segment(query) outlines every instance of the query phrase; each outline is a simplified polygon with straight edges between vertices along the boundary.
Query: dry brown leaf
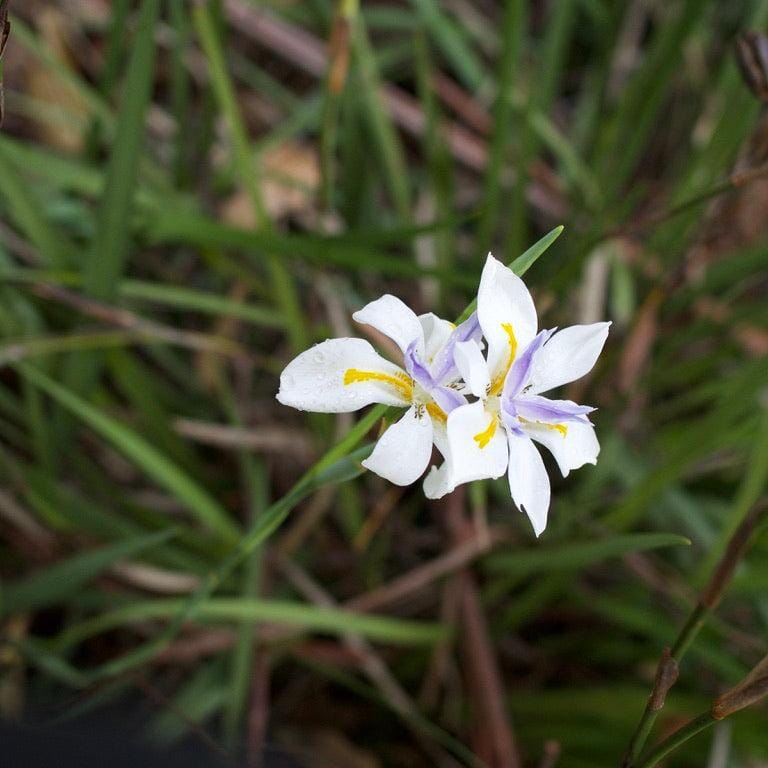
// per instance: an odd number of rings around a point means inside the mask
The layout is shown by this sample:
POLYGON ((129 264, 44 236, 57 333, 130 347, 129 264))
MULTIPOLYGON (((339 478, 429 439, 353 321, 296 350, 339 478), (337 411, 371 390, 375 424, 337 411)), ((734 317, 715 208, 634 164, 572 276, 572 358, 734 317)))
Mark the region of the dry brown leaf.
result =
MULTIPOLYGON (((260 180, 260 188, 266 210, 271 219, 276 220, 304 212, 312 207, 315 194, 320 182, 320 168, 317 150, 310 145, 296 141, 287 141, 265 152, 261 157, 262 178, 260 180)), ((253 228, 256 224, 253 208, 246 190, 241 189, 236 192, 222 205, 221 214, 226 222, 242 228, 253 228)))
MULTIPOLYGON (((42 103, 51 114, 51 120, 39 120, 35 126, 37 134, 46 144, 59 149, 73 152, 80 150, 86 122, 89 112, 86 102, 77 92, 37 59, 31 59, 25 75, 25 84, 28 95, 42 103)), ((53 54, 68 66, 72 66, 70 28, 67 16, 60 10, 53 7, 44 7, 37 16, 36 23, 43 41, 53 54)))
POLYGON ((335 768, 379 768, 380 764, 378 759, 370 752, 352 744, 342 732, 328 729, 318 732, 312 740, 313 744, 313 750, 319 757, 319 764, 331 766, 335 768))
POLYGON ((646 299, 637 316, 636 322, 624 346, 624 350, 620 362, 619 385, 622 392, 627 393, 633 388, 648 360, 658 332, 658 314, 664 298, 664 292, 658 288, 654 288, 646 299))

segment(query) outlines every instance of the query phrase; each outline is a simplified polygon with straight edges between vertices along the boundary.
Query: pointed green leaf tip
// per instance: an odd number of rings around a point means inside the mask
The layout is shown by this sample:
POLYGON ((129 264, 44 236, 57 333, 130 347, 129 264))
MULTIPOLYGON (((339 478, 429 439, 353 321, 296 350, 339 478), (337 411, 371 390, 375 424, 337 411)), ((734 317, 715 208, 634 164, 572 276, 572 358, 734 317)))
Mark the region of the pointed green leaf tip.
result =
POLYGON ((525 274, 528 270, 535 262, 554 242, 564 230, 564 225, 559 225, 544 236, 509 265, 513 272, 520 277, 525 274))
MULTIPOLYGON (((564 230, 564 225, 559 225, 541 238, 516 259, 508 265, 517 276, 522 277, 536 261, 554 242, 564 230)), ((457 319, 455 324, 459 324, 468 318, 476 309, 477 301, 476 297, 465 309, 457 319)))

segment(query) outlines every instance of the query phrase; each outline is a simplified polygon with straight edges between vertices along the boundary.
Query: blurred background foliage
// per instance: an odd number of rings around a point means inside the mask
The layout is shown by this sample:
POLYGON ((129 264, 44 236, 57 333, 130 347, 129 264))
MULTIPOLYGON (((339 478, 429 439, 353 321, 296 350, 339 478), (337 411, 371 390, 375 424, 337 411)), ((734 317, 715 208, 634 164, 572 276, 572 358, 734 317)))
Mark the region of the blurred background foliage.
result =
MULTIPOLYGON (((760 0, 631 0, 330 2, 222 0, 31 0, 11 4, 11 34, 3 59, 5 120, 0 140, 0 528, 3 583, 0 706, 3 716, 58 724, 121 704, 126 728, 165 745, 189 738, 214 757, 282 751, 307 766, 457 765, 618 766, 647 699, 662 646, 671 645, 732 534, 750 511, 763 511, 768 467, 768 254, 768 124, 761 109, 760 56, 753 57, 749 89, 733 55, 738 35, 768 25, 768 5, 760 0), (598 406, 601 461, 556 482, 549 528, 537 542, 501 480, 428 504, 419 488, 393 488, 348 460, 333 465, 257 529, 308 466, 351 429, 351 417, 306 417, 275 402, 278 372, 296 352, 331 335, 355 335, 350 312, 386 291, 418 309, 455 317, 472 297, 487 250, 508 262, 560 223, 566 230, 526 274, 546 328, 610 318, 614 324, 605 354, 590 379, 571 386, 569 397, 598 406), (245 560, 226 560, 248 529, 262 530, 245 560)), ((760 525, 725 599, 691 647, 652 738, 664 736, 738 681, 766 651, 768 547, 760 525)), ((676 751, 669 766, 768 765, 765 709, 738 714, 676 751)))

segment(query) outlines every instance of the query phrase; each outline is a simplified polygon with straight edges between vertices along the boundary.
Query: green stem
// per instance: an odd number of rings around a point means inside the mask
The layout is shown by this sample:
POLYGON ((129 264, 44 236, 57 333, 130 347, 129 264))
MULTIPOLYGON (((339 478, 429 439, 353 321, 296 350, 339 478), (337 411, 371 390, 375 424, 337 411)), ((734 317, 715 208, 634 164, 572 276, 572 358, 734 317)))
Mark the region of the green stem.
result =
MULTIPOLYGON (((270 224, 259 185, 259 175, 256 171, 252 149, 238 105, 234 87, 227 71, 220 40, 207 4, 201 3, 194 6, 193 20, 208 63, 212 87, 220 108, 224 114, 231 132, 237 174, 250 199, 258 227, 262 229, 270 229, 270 224)), ((290 274, 285 265, 275 254, 267 254, 267 266, 273 290, 286 322, 289 338, 295 351, 307 347, 308 337, 298 296, 290 274)))
MULTIPOLYGON (((757 515, 750 513, 764 486, 768 468, 768 452, 765 448, 765 442, 768 437, 768 411, 763 416, 754 453, 738 493, 731 513, 726 519, 722 535, 710 550, 700 571, 709 575, 709 580, 674 643, 670 653, 671 659, 679 664, 727 589, 735 569, 745 553, 753 536, 757 515)), ((634 766, 658 715, 658 707, 653 707, 654 696, 652 693, 630 743, 623 764, 627 768, 634 766)))
POLYGON ((352 47, 352 65, 355 69, 361 85, 361 97, 366 109, 366 115, 371 133, 377 145, 386 179, 394 205, 401 220, 408 223, 412 218, 411 193, 409 186, 408 168, 400 138, 389 114, 384 107, 381 97, 382 82, 375 53, 369 39, 363 17, 358 14, 350 19, 350 43, 352 47))
POLYGON ((698 634, 703 627, 711 612, 711 608, 708 607, 699 602, 692 611, 674 643, 671 653, 673 658, 678 662, 682 659, 698 634))
POLYGON ((340 102, 346 86, 347 72, 351 41, 351 26, 355 21, 359 8, 357 0, 337 0, 337 6, 331 27, 329 62, 324 85, 324 100, 321 119, 320 150, 321 187, 320 194, 321 206, 326 209, 333 207, 333 191, 335 172, 334 166, 337 143, 337 131, 340 102), (342 70, 337 72, 337 66, 342 70), (347 64, 342 63, 346 58, 347 64))
MULTIPOLYGON (((486 177, 484 183, 484 194, 483 215, 478 226, 477 238, 481 253, 487 252, 492 244, 499 214, 505 151, 510 141, 513 95, 522 44, 525 10, 525 4, 518 0, 506 0, 502 29, 503 46, 498 73, 499 82, 498 93, 494 107, 494 119, 493 132, 489 149, 486 177)), ((522 178, 518 178, 516 184, 522 183, 522 178)))
POLYGON ((691 738, 707 728, 718 722, 709 711, 700 715, 678 730, 654 748, 640 758, 637 768, 652 768, 676 749, 691 738))
MULTIPOLYGON (((223 727, 225 742, 231 750, 236 748, 247 704, 253 670, 254 653, 257 625, 254 621, 246 620, 239 626, 237 642, 231 652, 229 682, 229 694, 223 715, 223 727)), ((268 473, 264 463, 245 450, 240 450, 239 457, 243 496, 247 501, 249 509, 248 521, 252 525, 269 503, 268 473)), ((262 561, 262 549, 258 546, 246 560, 241 579, 241 596, 245 599, 258 599, 262 561)), ((239 427, 243 425, 237 402, 226 379, 222 375, 220 388, 222 392, 225 408, 233 425, 239 427)))
MULTIPOLYGON (((699 602, 693 609, 674 642, 671 652, 671 658, 679 664, 705 623, 712 610, 699 602)), ((653 709, 649 698, 642 716, 632 737, 623 764, 626 768, 635 768, 640 754, 649 736, 657 718, 660 710, 653 709)))
POLYGON ((607 226, 596 231, 594 227, 584 238, 582 244, 575 249, 572 256, 564 263, 557 276, 550 286, 550 290, 556 290, 574 279, 584 258, 602 243, 616 237, 643 232, 647 229, 661 225, 687 211, 726 193, 739 189, 768 174, 768 166, 762 166, 748 174, 732 175, 701 191, 693 194, 665 211, 632 224, 625 221, 617 226, 607 226))

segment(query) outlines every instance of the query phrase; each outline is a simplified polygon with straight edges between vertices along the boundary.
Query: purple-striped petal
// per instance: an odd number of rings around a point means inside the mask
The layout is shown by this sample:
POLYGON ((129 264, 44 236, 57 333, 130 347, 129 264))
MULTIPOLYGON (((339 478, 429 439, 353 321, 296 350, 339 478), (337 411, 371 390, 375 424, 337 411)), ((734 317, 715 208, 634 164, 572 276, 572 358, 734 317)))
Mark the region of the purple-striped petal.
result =
POLYGON ((442 386, 438 386, 431 390, 430 394, 442 410, 447 414, 459 407, 467 404, 467 400, 463 395, 448 387, 442 386))
POLYGON ((418 343, 415 339, 407 347, 404 357, 405 366, 408 373, 411 377, 427 391, 429 391, 435 386, 435 382, 428 369, 422 362, 419 357, 417 349, 418 343))
POLYGON ((431 375, 436 384, 444 384, 458 377, 458 370, 454 361, 454 350, 457 343, 468 341, 480 341, 482 334, 476 311, 466 320, 455 328, 443 347, 435 357, 431 367, 431 375))
POLYGON ((534 359, 537 353, 554 332, 554 330, 543 330, 537 334, 525 350, 516 358, 507 375, 502 393, 502 400, 508 400, 515 399, 520 393, 527 383, 531 373, 534 359))
POLYGON ((526 436, 516 415, 511 414, 502 408, 501 415, 501 419, 507 432, 519 437, 526 436))
POLYGON ((516 415, 526 420, 550 423, 558 423, 571 421, 588 422, 587 415, 596 409, 588 406, 583 406, 567 400, 552 400, 536 395, 518 397, 513 401, 516 415))

